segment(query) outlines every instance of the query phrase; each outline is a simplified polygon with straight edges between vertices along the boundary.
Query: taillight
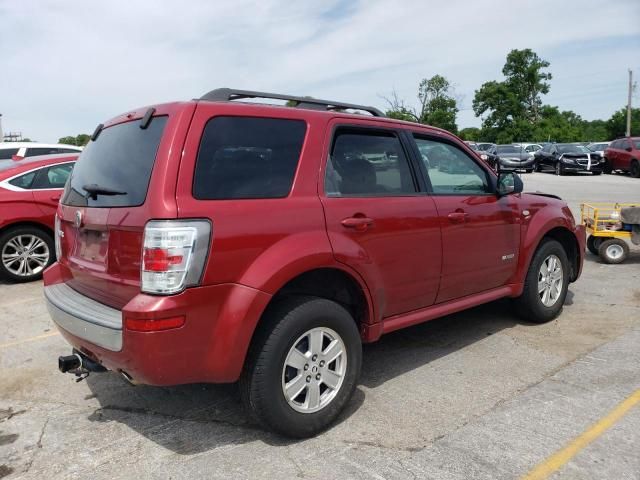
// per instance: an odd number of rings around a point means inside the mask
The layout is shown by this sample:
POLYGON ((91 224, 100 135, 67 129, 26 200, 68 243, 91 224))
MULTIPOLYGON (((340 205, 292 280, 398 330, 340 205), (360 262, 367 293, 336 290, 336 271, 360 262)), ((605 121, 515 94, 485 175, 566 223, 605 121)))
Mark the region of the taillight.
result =
POLYGON ((211 227, 209 222, 205 220, 161 220, 148 222, 145 227, 144 234, 142 257, 141 290, 148 293, 159 294, 175 294, 190 286, 199 285, 207 256, 209 245, 211 227))
POLYGON ((61 224, 59 216, 56 213, 55 217, 54 234, 54 242, 55 248, 56 260, 60 260, 62 255, 61 246, 61 238, 63 235, 61 228, 61 224))

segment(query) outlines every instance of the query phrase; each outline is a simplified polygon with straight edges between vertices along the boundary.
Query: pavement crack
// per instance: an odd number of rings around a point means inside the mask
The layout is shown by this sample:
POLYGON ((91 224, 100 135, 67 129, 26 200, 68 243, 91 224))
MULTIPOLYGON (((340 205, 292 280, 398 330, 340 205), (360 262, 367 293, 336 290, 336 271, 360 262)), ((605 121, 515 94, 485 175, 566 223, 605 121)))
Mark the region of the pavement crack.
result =
POLYGON ((42 447, 42 440, 50 418, 46 418, 35 446, 37 446, 33 454, 28 462, 24 471, 24 473, 28 473, 30 470, 39 452, 42 447))

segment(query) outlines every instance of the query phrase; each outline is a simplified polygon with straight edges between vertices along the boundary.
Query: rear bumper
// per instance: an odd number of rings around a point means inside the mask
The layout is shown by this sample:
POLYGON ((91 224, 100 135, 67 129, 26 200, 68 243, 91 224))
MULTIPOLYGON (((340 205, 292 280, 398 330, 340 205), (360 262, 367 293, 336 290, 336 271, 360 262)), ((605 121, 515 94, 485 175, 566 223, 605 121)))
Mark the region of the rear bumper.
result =
POLYGON ((63 283, 59 283, 44 288, 44 293, 49 314, 56 325, 61 329, 77 337, 90 342, 109 351, 117 352, 122 349, 122 315, 121 311, 111 308, 82 295, 63 283))
POLYGON ((59 276, 55 273, 59 265, 55 265, 45 273, 45 298, 52 318, 63 336, 73 347, 108 369, 125 373, 138 383, 164 386, 198 382, 217 383, 234 382, 239 378, 249 344, 258 321, 271 298, 270 294, 238 284, 225 284, 187 289, 178 295, 166 296, 137 295, 121 310, 112 309, 76 292, 63 282, 53 283, 59 276), (181 328, 151 332, 130 331, 126 327, 126 318, 149 319, 161 319, 185 315, 185 323, 181 328))

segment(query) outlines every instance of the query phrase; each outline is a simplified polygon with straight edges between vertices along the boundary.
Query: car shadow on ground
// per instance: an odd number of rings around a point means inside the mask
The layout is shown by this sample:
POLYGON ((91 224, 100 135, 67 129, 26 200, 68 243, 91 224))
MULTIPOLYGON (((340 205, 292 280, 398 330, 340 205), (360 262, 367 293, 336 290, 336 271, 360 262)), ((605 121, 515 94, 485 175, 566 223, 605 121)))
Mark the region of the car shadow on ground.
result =
MULTIPOLYGON (((125 425, 154 442, 178 454, 188 455, 211 450, 228 444, 240 444, 258 440, 271 445, 287 445, 295 442, 263 430, 249 416, 241 405, 237 385, 188 385, 166 388, 130 385, 116 373, 90 375, 86 381, 92 393, 87 399, 96 398, 100 406, 89 415, 89 420, 97 422, 117 422, 125 425)), ((378 342, 364 346, 362 375, 360 385, 373 390, 392 379, 522 322, 513 314, 509 300, 502 300, 385 335, 378 342)), ((345 422, 356 412, 365 400, 365 391, 359 386, 344 412, 340 416, 337 423, 345 422)))

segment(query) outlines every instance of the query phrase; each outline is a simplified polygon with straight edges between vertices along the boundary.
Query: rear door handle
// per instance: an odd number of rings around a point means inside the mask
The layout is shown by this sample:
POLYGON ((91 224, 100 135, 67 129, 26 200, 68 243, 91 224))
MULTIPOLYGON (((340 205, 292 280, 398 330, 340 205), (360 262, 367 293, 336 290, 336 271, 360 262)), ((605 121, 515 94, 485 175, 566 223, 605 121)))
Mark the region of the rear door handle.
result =
POLYGON ((373 219, 366 217, 350 217, 342 220, 341 223, 345 228, 351 228, 357 231, 366 231, 374 223, 373 219))
POLYGON ((456 211, 449 214, 448 215, 448 219, 449 219, 451 223, 462 223, 467 221, 469 216, 469 214, 465 212, 460 211, 456 211))

